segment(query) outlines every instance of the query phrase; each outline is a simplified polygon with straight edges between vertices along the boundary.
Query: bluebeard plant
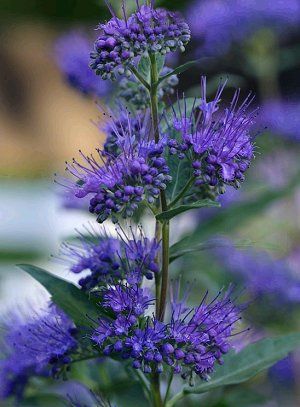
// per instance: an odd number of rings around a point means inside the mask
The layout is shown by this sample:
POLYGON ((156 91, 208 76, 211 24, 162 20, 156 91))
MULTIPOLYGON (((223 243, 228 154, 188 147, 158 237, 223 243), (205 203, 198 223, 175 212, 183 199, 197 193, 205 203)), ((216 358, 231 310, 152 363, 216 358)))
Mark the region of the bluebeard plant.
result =
MULTIPOLYGON (((125 73, 132 76, 122 78, 113 108, 105 108, 99 128, 106 137, 103 147, 99 145, 94 153, 86 154, 79 150, 80 158, 66 163, 67 177, 61 181, 70 206, 88 206, 98 223, 106 223, 98 229, 92 225, 79 233, 79 237, 63 244, 60 257, 67 266, 69 274, 78 276, 77 286, 33 266, 21 265, 23 269, 44 284, 62 311, 52 304, 46 314, 26 323, 15 321, 4 338, 5 354, 0 366, 0 376, 7 374, 1 383, 2 396, 21 395, 30 375, 65 375, 70 364, 90 359, 103 364, 98 369, 105 369, 110 359, 127 367, 122 372, 127 372, 140 383, 150 404, 154 407, 171 407, 191 390, 187 387, 171 399, 173 374, 180 374, 187 384, 193 385, 194 379, 209 381, 217 366, 225 363, 232 345, 231 338, 242 331, 238 327, 244 307, 237 304, 232 288, 221 290, 210 300, 208 292, 199 299, 200 287, 196 287, 197 303, 192 307, 188 302, 188 291, 180 299, 179 290, 169 289, 169 263, 185 254, 184 239, 170 248, 170 222, 176 216, 190 209, 216 206, 227 189, 239 188, 254 157, 254 141, 252 130, 256 117, 256 110, 250 107, 253 97, 249 95, 242 99, 238 89, 225 107, 221 103, 226 82, 221 83, 215 95, 210 101, 206 89, 206 76, 202 77, 199 98, 178 98, 174 104, 164 96, 173 94, 179 76, 191 63, 172 70, 165 66, 165 54, 184 49, 190 39, 190 29, 180 14, 155 7, 154 0, 141 3, 137 0, 135 12, 129 16, 125 1, 121 2, 122 18, 118 17, 109 3, 112 19, 98 26, 98 37, 90 54, 90 71, 81 77, 78 73, 85 67, 86 41, 75 50, 80 57, 67 57, 75 43, 72 39, 63 52, 64 70, 76 86, 86 93, 98 94, 97 87, 125 73), (150 218, 150 233, 145 234, 139 223, 150 218), (111 221, 118 224, 113 235, 110 231, 111 221), (100 79, 94 87, 92 79, 100 79), (160 386, 165 379, 168 385, 160 386)), ((278 279, 277 285, 286 285, 286 280, 278 279)), ((217 374, 223 374, 220 366, 217 374)))
POLYGON ((99 318, 99 325, 92 336, 93 339, 106 355, 118 354, 124 359, 130 359, 134 369, 141 369, 144 373, 161 372, 168 367, 175 373, 181 373, 182 377, 192 379, 194 373, 205 380, 209 378, 209 374, 213 372, 215 363, 223 363, 222 356, 230 350, 230 337, 236 324, 240 319, 240 310, 231 300, 229 291, 223 294, 219 293, 212 301, 207 301, 207 294, 197 308, 190 308, 176 298, 171 303, 171 314, 169 322, 162 322, 153 316, 145 316, 145 312, 151 303, 147 294, 143 290, 136 287, 118 287, 104 291, 102 305, 109 308, 115 315, 113 322, 103 318, 99 318))
POLYGON ((13 394, 19 397, 21 397, 28 380, 32 375, 52 376, 56 376, 61 370, 69 365, 71 361, 71 353, 75 351, 78 345, 76 337, 77 331, 72 321, 59 309, 54 304, 50 304, 48 308, 40 315, 24 318, 16 314, 9 315, 9 316, 4 324, 1 341, 0 378, 0 400, 13 394))
POLYGON ((112 18, 107 23, 99 25, 100 34, 94 45, 94 50, 91 54, 91 67, 104 79, 115 79, 117 73, 122 74, 125 72, 130 74, 130 70, 134 64, 135 58, 147 52, 164 54, 178 50, 184 51, 186 45, 190 39, 190 31, 187 24, 178 13, 174 13, 160 8, 155 8, 153 4, 145 4, 141 5, 137 2, 137 11, 128 17, 126 13, 125 5, 123 1, 123 19, 119 19, 111 8, 112 18))
POLYGON ((257 297, 268 298, 274 302, 284 304, 299 303, 300 299, 300 279, 293 275, 287 261, 274 259, 271 256, 264 252, 251 249, 245 250, 237 250, 229 239, 224 245, 216 250, 217 257, 224 268, 247 284, 248 291, 257 297))
POLYGON ((300 101, 284 101, 273 99, 275 100, 266 101, 262 108, 261 113, 260 122, 264 124, 267 128, 267 130, 277 135, 288 138, 295 141, 300 141, 300 124, 299 120, 300 114, 300 101))
POLYGON ((195 187, 209 187, 219 194, 225 193, 225 186, 229 185, 238 188, 245 178, 244 173, 248 168, 254 156, 254 146, 250 131, 255 121, 256 115, 256 110, 248 111, 252 100, 250 95, 239 104, 240 91, 236 91, 229 106, 221 110, 219 105, 226 82, 219 86, 214 100, 208 103, 206 92, 206 78, 202 77, 202 86, 200 103, 195 100, 191 111, 188 115, 186 107, 179 109, 179 114, 174 110, 174 118, 170 125, 181 135, 167 140, 171 155, 177 155, 179 159, 188 159, 193 170, 192 181, 195 187))
POLYGON ((115 284, 125 279, 130 282, 136 284, 141 282, 143 278, 152 279, 155 274, 159 272, 157 261, 157 257, 160 245, 155 239, 150 239, 145 236, 141 226, 135 234, 131 227, 129 236, 120 228, 118 229, 118 237, 112 237, 102 229, 99 233, 90 230, 88 236, 80 235, 80 243, 65 243, 62 247, 61 254, 64 259, 70 266, 71 273, 79 274, 88 270, 90 274, 80 279, 79 284, 84 290, 90 290, 104 284, 115 284))
POLYGON ((66 79, 70 85, 85 95, 95 96, 100 98, 107 95, 111 88, 108 82, 101 81, 89 67, 89 56, 91 48, 92 40, 89 36, 82 31, 74 30, 63 35, 58 39, 55 45, 55 58, 58 66, 66 79))
POLYGON ((76 183, 69 185, 76 198, 83 198, 91 195, 89 211, 98 215, 98 222, 103 223, 109 216, 115 221, 118 214, 124 218, 131 217, 142 201, 151 204, 158 199, 161 190, 165 190, 167 185, 172 180, 163 154, 166 148, 166 144, 164 140, 157 143, 147 134, 148 139, 138 140, 135 135, 136 129, 128 116, 125 129, 123 126, 119 132, 117 124, 113 123, 114 132, 118 138, 116 142, 119 152, 116 157, 112 155, 107 157, 107 153, 97 149, 97 160, 93 155, 87 156, 80 152, 84 161, 84 165, 74 159, 72 163, 67 164, 67 170, 77 179, 76 183))
POLYGON ((280 0, 246 0, 242 1, 236 0, 195 0, 187 12, 187 18, 194 36, 200 42, 197 48, 197 53, 201 54, 218 55, 226 53, 232 45, 243 42, 253 35, 258 29, 269 29, 279 33, 281 37, 296 29, 300 21, 300 6, 298 0, 290 0, 283 2, 280 0))
POLYGON ((116 222, 118 214, 125 218, 132 216, 141 202, 156 204, 161 191, 165 190, 172 179, 167 160, 168 155, 175 156, 178 161, 185 159, 190 167, 191 175, 190 186, 196 194, 214 196, 224 193, 226 184, 238 188, 245 178, 244 174, 254 156, 254 147, 250 131, 256 116, 256 110, 248 111, 252 100, 249 96, 238 106, 239 92, 235 93, 229 108, 219 111, 220 98, 225 85, 220 85, 214 100, 207 103, 206 92, 206 78, 202 77, 202 100, 198 105, 196 99, 190 114, 185 108, 178 114, 174 111, 174 118, 168 121, 168 129, 158 143, 151 137, 151 126, 140 119, 131 116, 125 109, 118 120, 111 118, 107 127, 108 135, 103 151, 97 150, 97 160, 93 155, 87 156, 80 152, 85 163, 84 165, 74 159, 72 163, 67 165, 67 169, 76 179, 75 183, 68 182, 68 187, 78 199, 90 196, 90 212, 97 214, 100 224, 110 217, 116 222), (174 135, 174 128, 179 136, 174 135))

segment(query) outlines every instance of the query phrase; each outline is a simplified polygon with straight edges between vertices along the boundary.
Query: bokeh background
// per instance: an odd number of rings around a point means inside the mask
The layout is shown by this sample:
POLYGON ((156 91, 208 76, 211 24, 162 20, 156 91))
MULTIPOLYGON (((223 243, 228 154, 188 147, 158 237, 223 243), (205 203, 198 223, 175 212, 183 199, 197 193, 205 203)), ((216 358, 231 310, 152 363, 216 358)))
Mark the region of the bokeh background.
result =
MULTIPOLYGON (((166 1, 158 3, 172 9, 180 9, 191 24, 193 39, 185 54, 174 56, 170 62, 175 65, 199 57, 199 63, 193 70, 182 74, 179 90, 189 96, 199 96, 200 75, 206 74, 208 78, 208 93, 213 96, 221 77, 228 78, 228 90, 224 95, 229 97, 234 88, 240 87, 243 96, 251 89, 256 96, 254 103, 259 107, 256 144, 256 158, 240 191, 229 191, 222 199, 222 209, 206 210, 182 217, 176 225, 188 239, 198 237, 200 242, 210 241, 204 249, 184 257, 173 266, 172 273, 213 291, 232 280, 254 298, 246 313, 247 324, 252 328, 249 334, 237 342, 236 347, 266 335, 299 330, 300 302, 300 29, 300 0, 214 0, 166 1)), ((70 160, 79 149, 88 152, 103 142, 103 136, 94 122, 102 119, 94 97, 83 95, 66 81, 56 62, 55 45, 60 36, 72 29, 84 29, 92 33, 98 22, 109 16, 103 0, 1 0, 0 5, 0 246, 0 315, 5 315, 8 309, 23 301, 38 301, 45 294, 36 283, 15 267, 16 263, 31 262, 69 279, 73 279, 64 266, 49 257, 57 254, 60 242, 91 218, 85 211, 66 209, 52 179, 54 172, 63 172, 65 160, 70 160)), ((272 369, 246 385, 214 394, 213 400, 204 399, 205 406, 300 406, 300 357, 295 353, 272 369)), ((90 369, 86 386, 107 393, 114 391, 110 376, 102 379, 103 372, 90 369)), ((120 377, 120 393, 124 385, 128 391, 128 405, 140 397, 138 387, 125 385, 120 377)), ((191 397, 184 405, 199 405, 191 397)), ((105 107, 108 99, 107 94, 99 103, 105 107)), ((114 0, 115 9, 120 9, 120 1, 114 0)), ((128 8, 134 7, 134 1, 128 1, 128 8)), ((119 375, 115 370, 110 375, 119 375)))

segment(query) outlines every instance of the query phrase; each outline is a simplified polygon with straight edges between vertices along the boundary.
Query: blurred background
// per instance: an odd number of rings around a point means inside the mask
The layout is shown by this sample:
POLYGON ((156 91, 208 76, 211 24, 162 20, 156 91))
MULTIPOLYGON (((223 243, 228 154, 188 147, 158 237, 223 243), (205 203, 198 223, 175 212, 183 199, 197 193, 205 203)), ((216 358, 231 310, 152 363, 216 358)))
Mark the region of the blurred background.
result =
MULTIPOLYGON (((199 57, 199 63, 193 70, 182 74, 178 90, 189 96, 199 96, 200 75, 208 76, 208 93, 213 96, 221 77, 229 79, 225 96, 231 97, 234 88, 240 88, 243 96, 252 90, 256 96, 255 104, 260 107, 257 126, 256 158, 240 190, 228 191, 222 199, 222 209, 203 210, 181 218, 177 225, 187 237, 187 250, 193 239, 212 242, 207 249, 185 256, 173 266, 173 275, 179 275, 184 270, 184 278, 212 291, 232 281, 256 298, 246 312, 247 323, 253 328, 244 341, 248 342, 269 334, 299 330, 300 302, 300 66, 300 0, 214 0, 168 1, 156 2, 171 9, 180 9, 190 23, 193 39, 184 55, 174 55, 168 63, 176 65, 199 57)), ((84 210, 70 208, 53 182, 55 172, 63 172, 65 161, 72 158, 80 148, 88 153, 105 140, 95 121, 103 120, 96 102, 105 107, 113 90, 102 88, 100 92, 81 92, 73 86, 75 81, 66 70, 62 61, 69 56, 59 46, 60 38, 71 30, 82 30, 92 37, 97 24, 110 16, 102 0, 1 0, 0 5, 0 242, 0 314, 4 315, 13 304, 45 295, 39 286, 15 267, 15 263, 33 263, 72 280, 64 265, 50 259, 51 254, 57 255, 60 242, 92 218, 84 210)), ((213 399, 204 401, 206 406, 300 406, 300 356, 294 353, 267 373, 245 385, 215 394, 213 399)), ((87 385, 97 391, 97 379, 91 379, 87 385)), ((100 390, 108 393, 110 383, 108 378, 100 390)), ((140 392, 133 386, 128 403, 140 392)), ((120 11, 121 1, 115 0, 112 4, 120 11)), ((184 405, 199 405, 191 398, 184 405)), ((127 1, 128 10, 134 6, 135 1, 127 1)), ((240 339, 236 348, 244 346, 240 339)))

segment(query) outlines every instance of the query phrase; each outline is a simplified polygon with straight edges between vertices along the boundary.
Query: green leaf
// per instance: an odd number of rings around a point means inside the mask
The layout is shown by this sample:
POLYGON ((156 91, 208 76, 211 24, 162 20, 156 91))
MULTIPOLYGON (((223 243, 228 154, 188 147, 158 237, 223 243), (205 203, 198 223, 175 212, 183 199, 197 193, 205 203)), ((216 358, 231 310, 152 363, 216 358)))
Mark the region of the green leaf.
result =
POLYGON ((179 160, 177 156, 168 155, 167 161, 170 173, 169 173, 172 178, 172 182, 168 184, 166 191, 167 198, 171 201, 176 197, 186 184, 193 174, 193 170, 191 164, 187 159, 179 160))
POLYGON ((299 173, 288 185, 280 189, 264 191, 258 196, 253 199, 238 204, 232 205, 219 211, 211 218, 203 222, 191 233, 183 238, 172 246, 170 250, 176 252, 195 245, 200 241, 203 241, 216 234, 225 234, 230 232, 248 222, 261 213, 271 204, 276 201, 287 197, 292 193, 300 182, 299 173))
POLYGON ((248 380, 257 375, 257 374, 270 367, 278 361, 284 358, 292 351, 296 349, 300 346, 300 333, 292 333, 294 334, 285 335, 278 337, 264 339, 249 345, 241 351, 237 353, 231 353, 226 357, 223 365, 218 367, 211 380, 193 389, 184 389, 185 394, 192 393, 200 394, 219 387, 241 383, 248 380))
POLYGON ((50 273, 43 269, 32 265, 20 264, 19 267, 44 286, 51 295, 53 302, 65 312, 74 322, 76 326, 90 326, 90 321, 88 317, 96 319, 101 312, 101 307, 96 305, 87 295, 73 284, 50 273))
POLYGON ((35 407, 33 406, 39 407, 43 406, 44 407, 67 407, 70 405, 67 400, 63 397, 59 395, 51 393, 47 394, 48 393, 44 393, 42 394, 38 394, 26 397, 18 405, 26 407, 35 407))
POLYGON ((206 207, 220 207, 220 203, 218 202, 212 201, 208 199, 203 199, 205 200, 198 201, 191 204, 182 205, 161 213, 156 216, 156 220, 162 221, 169 220, 178 215, 189 210, 194 209, 206 207))
POLYGON ((223 396, 221 400, 222 406, 231 407, 239 407, 243 406, 244 407, 265 406, 268 401, 267 395, 256 392, 253 387, 249 388, 244 388, 244 386, 239 387, 237 386, 232 388, 232 390, 228 392, 223 396))
POLYGON ((179 66, 169 73, 161 77, 160 77, 158 82, 160 83, 164 80, 173 75, 177 75, 189 69, 199 63, 199 60, 193 60, 195 61, 190 61, 184 64, 179 66))
POLYGON ((145 78, 143 79, 149 80, 150 78, 150 60, 148 55, 142 55, 138 64, 137 69, 140 74, 145 78))
MULTIPOLYGON (((191 163, 187 158, 179 160, 178 157, 170 154, 167 157, 167 162, 170 172, 170 176, 172 176, 172 182, 168 184, 166 191, 166 196, 171 202, 178 194, 186 184, 193 174, 191 163)), ((175 139, 180 137, 180 134, 173 127, 174 114, 179 116, 183 115, 190 116, 193 109, 200 103, 200 99, 194 98, 184 98, 177 101, 170 107, 166 109, 163 120, 160 125, 161 132, 168 131, 168 137, 171 137, 175 139)))
MULTIPOLYGON (((213 248, 226 246, 228 244, 221 239, 216 239, 214 240, 213 240, 202 243, 197 244, 193 246, 183 247, 179 250, 175 250, 173 246, 170 249, 170 260, 169 258, 170 263, 183 256, 196 252, 213 249, 213 248)), ((253 247, 254 246, 254 242, 247 240, 243 241, 241 241, 234 244, 234 247, 239 248, 253 247)))
POLYGON ((300 346, 300 332, 273 338, 268 338, 249 345, 240 352, 236 353, 232 352, 225 356, 223 365, 217 367, 212 379, 194 388, 184 388, 181 392, 176 395, 167 403, 167 407, 172 407, 187 394, 200 394, 225 386, 232 385, 244 382, 252 378, 264 370, 269 368, 278 361, 286 357, 292 351, 296 349, 300 346))

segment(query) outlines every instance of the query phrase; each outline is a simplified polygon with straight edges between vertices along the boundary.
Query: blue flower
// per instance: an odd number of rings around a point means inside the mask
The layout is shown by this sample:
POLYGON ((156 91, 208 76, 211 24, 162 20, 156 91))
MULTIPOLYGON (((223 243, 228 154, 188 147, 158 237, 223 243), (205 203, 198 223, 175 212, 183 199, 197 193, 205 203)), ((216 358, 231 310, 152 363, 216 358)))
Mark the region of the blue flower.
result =
POLYGON ((241 308, 236 306, 230 299, 231 289, 224 294, 220 293, 211 301, 207 303, 207 293, 199 306, 195 308, 191 308, 185 305, 185 301, 179 301, 175 298, 172 302, 172 309, 171 318, 169 323, 160 322, 154 317, 145 316, 151 302, 147 294, 140 287, 136 295, 131 295, 137 288, 118 286, 109 290, 109 296, 104 291, 105 307, 115 315, 115 319, 109 320, 103 317, 99 318, 99 325, 92 335, 92 339, 102 350, 105 355, 119 354, 123 359, 131 359, 134 369, 140 369, 145 373, 157 372, 161 373, 166 366, 170 366, 174 373, 181 373, 183 378, 192 378, 194 373, 203 379, 207 379, 209 374, 213 371, 216 362, 223 363, 222 356, 230 350, 230 338, 235 327, 240 318, 241 308))
POLYGON ((18 316, 14 315, 10 315, 4 327, 4 333, 2 339, 2 347, 1 352, 3 355, 0 361, 0 399, 14 395, 21 398, 24 389, 30 376, 36 374, 44 375, 49 374, 56 375, 62 366, 69 364, 71 360, 71 353, 75 351, 77 347, 77 340, 75 339, 76 331, 75 327, 71 320, 60 310, 52 304, 43 314, 34 316, 24 320, 18 316))
POLYGON ((178 155, 179 159, 189 158, 195 179, 195 186, 201 187, 207 185, 218 193, 225 193, 225 184, 238 188, 245 177, 244 174, 254 157, 254 148, 250 132, 256 116, 256 110, 247 112, 252 99, 249 95, 239 106, 239 91, 235 92, 229 107, 221 110, 219 105, 226 82, 220 85, 214 99, 208 103, 206 95, 206 78, 202 77, 201 103, 195 103, 190 115, 185 114, 187 108, 179 109, 179 113, 174 112, 174 119, 170 125, 181 135, 181 140, 174 138, 168 140, 171 155, 178 155))
POLYGON ((218 260, 225 269, 232 274, 246 283, 249 290, 253 295, 264 298, 269 298, 271 302, 291 304, 300 302, 300 280, 293 275, 286 261, 282 259, 275 259, 266 253, 261 251, 251 249, 245 250, 239 250, 235 248, 232 242, 228 239, 223 246, 215 250, 218 260))
POLYGON ((179 14, 162 9, 155 9, 152 4, 140 6, 137 1, 138 10, 127 18, 125 7, 123 2, 123 19, 117 18, 113 10, 111 9, 113 17, 105 24, 99 24, 100 35, 94 45, 94 50, 91 54, 91 67, 104 79, 115 79, 117 73, 121 74, 132 65, 133 65, 136 57, 141 55, 146 52, 164 54, 178 50, 184 51, 186 45, 190 39, 190 31, 188 26, 179 14))
POLYGON ((262 110, 260 117, 260 123, 267 127, 267 130, 280 136, 287 137, 292 140, 296 141, 300 141, 300 102, 296 100, 288 101, 275 100, 268 101, 263 105, 262 110))
MULTIPOLYGON (((107 152, 97 150, 98 160, 93 155, 87 156, 80 151, 84 165, 74 159, 72 163, 67 164, 67 171, 75 177, 76 182, 66 181, 67 186, 77 198, 83 198, 90 195, 90 212, 98 215, 97 222, 102 223, 110 216, 114 222, 120 214, 124 218, 131 217, 142 201, 152 204, 158 199, 161 190, 165 190, 171 179, 164 155, 166 144, 164 140, 157 143, 151 140, 151 131, 141 140, 135 136, 137 131, 128 116, 127 127, 122 127, 121 132, 115 124, 114 131, 117 136, 118 147, 120 152, 117 156, 113 155, 109 157, 107 152)), ((143 132, 144 130, 143 124, 138 124, 143 132)), ((113 117, 111 123, 114 123, 113 117)))
POLYGON ((260 29, 268 28, 276 32, 282 37, 298 27, 300 20, 300 6, 298 0, 288 0, 284 2, 280 0, 205 0, 195 0, 187 12, 187 19, 191 28, 193 35, 197 38, 198 46, 197 50, 199 54, 219 55, 227 52, 233 44, 238 44, 246 40, 260 29))
POLYGON ((152 279, 154 274, 159 272, 157 261, 157 256, 160 246, 156 239, 148 239, 140 226, 135 234, 130 226, 130 235, 127 235, 123 229, 117 227, 118 237, 116 238, 109 236, 103 228, 99 233, 89 229, 87 236, 80 234, 80 243, 63 243, 61 253, 63 259, 70 267, 71 272, 79 274, 87 270, 92 273, 80 279, 79 284, 84 290, 90 290, 98 286, 117 283, 125 278, 131 284, 140 283, 144 276, 148 279, 152 279))
POLYGON ((61 71, 71 86, 75 88, 85 95, 89 95, 96 96, 100 98, 107 95, 110 89, 110 87, 108 83, 98 78, 89 66, 89 57, 92 41, 87 35, 80 31, 72 31, 65 34, 58 39, 55 46, 55 55, 56 61, 61 71))

